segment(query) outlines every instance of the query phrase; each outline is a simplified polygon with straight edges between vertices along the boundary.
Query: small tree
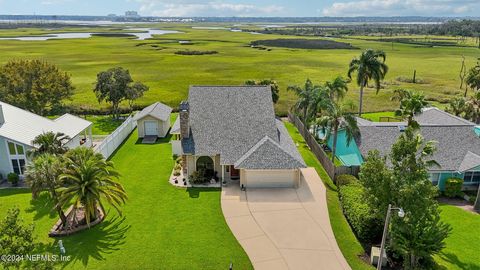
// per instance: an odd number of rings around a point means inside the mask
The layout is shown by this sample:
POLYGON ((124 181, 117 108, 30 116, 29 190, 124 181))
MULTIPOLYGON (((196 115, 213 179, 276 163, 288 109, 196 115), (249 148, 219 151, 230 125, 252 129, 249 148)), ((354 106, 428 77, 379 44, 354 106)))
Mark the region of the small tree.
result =
POLYGON ((60 155, 66 152, 68 149, 64 144, 69 141, 71 137, 59 132, 55 133, 50 131, 36 136, 32 142, 35 147, 29 152, 34 156, 35 156, 47 153, 54 155, 60 155))
POLYGON ((466 105, 466 98, 458 96, 452 99, 451 99, 446 110, 450 113, 454 114, 456 116, 461 116, 465 113, 467 108, 466 105))
MULTIPOLYGON (((17 208, 13 208, 8 210, 7 211, 7 215, 0 222, 0 255, 24 255, 31 254, 35 247, 33 234, 34 230, 34 224, 25 225, 19 215, 21 211, 17 208)), ((24 261, 20 260, 16 261, 14 260, 0 260, 0 264, 5 268, 14 267, 18 269, 24 261)))
POLYGON ((307 127, 309 122, 309 111, 312 100, 314 100, 314 92, 317 91, 318 87, 312 83, 311 79, 307 79, 305 83, 303 88, 299 86, 290 86, 286 89, 289 91, 293 91, 297 96, 297 100, 294 106, 295 111, 299 114, 304 125, 307 127))
MULTIPOLYGON (((472 68, 468 71, 467 77, 465 79, 467 86, 476 91, 480 91, 480 63, 476 63, 478 64, 472 68)), ((464 94, 465 98, 467 95, 467 90, 468 88, 467 87, 464 94)))
POLYGON ((131 111, 133 111, 133 102, 139 98, 143 97, 144 93, 149 90, 149 87, 141 83, 137 82, 135 82, 131 87, 127 88, 126 93, 126 99, 128 100, 129 106, 131 111))
POLYGON ((98 102, 105 101, 112 104, 112 116, 117 120, 119 116, 119 109, 120 103, 129 97, 128 93, 138 91, 141 89, 142 91, 149 88, 138 82, 134 83, 128 70, 124 69, 121 67, 115 67, 117 68, 112 68, 106 71, 101 72, 97 74, 97 79, 96 84, 94 89, 98 102), (133 86, 136 90, 132 91, 133 86))
POLYGON ((3 101, 30 111, 40 115, 45 115, 49 110, 60 107, 62 104, 63 100, 70 98, 73 94, 74 88, 71 83, 70 76, 66 73, 59 70, 56 66, 43 61, 35 60, 15 60, 8 62, 0 68, 0 99, 3 101))
POLYGON ((467 118, 474 122, 478 124, 480 124, 480 91, 478 91, 466 100, 466 118, 467 118))
POLYGON ((61 226, 65 226, 67 222, 67 219, 61 206, 59 203, 59 196, 57 189, 63 186, 63 182, 60 180, 60 176, 63 172, 64 168, 64 164, 59 157, 49 153, 45 153, 39 156, 38 156, 30 163, 27 166, 25 177, 26 182, 31 188, 33 199, 37 198, 41 191, 47 190, 54 207, 57 212, 62 223, 61 226))
POLYGON ((272 97, 273 103, 275 103, 276 104, 279 98, 279 88, 278 84, 275 80, 271 79, 265 79, 263 80, 258 81, 252 80, 247 80, 245 83, 245 85, 270 85, 271 87, 272 97))
POLYGON ((391 197, 391 202, 395 205, 403 208, 406 213, 404 219, 394 216, 392 217, 391 248, 404 258, 404 265, 406 269, 415 269, 429 264, 432 260, 431 256, 441 251, 445 246, 445 241, 451 230, 450 226, 440 220, 438 204, 435 198, 438 193, 437 188, 430 183, 427 167, 438 165, 434 160, 429 159, 435 151, 434 142, 426 142, 420 134, 416 134, 413 128, 408 127, 393 146, 390 156, 392 167, 392 175, 394 190, 391 197))
POLYGON ((425 100, 425 96, 421 93, 416 91, 400 89, 398 89, 393 92, 395 93, 392 100, 401 102, 400 103, 399 109, 395 111, 395 115, 403 118, 407 118, 408 125, 415 128, 419 127, 418 123, 414 120, 414 116, 422 111, 429 103, 425 100))
POLYGON ((121 213, 120 207, 127 200, 127 196, 123 187, 118 181, 119 173, 115 170, 111 161, 105 160, 101 154, 95 152, 90 148, 79 147, 70 150, 65 154, 66 162, 65 171, 60 178, 66 184, 58 190, 60 191, 59 205, 66 206, 73 205, 73 211, 83 208, 86 223, 90 225, 90 221, 97 219, 98 210, 96 209, 101 208, 106 215, 102 202, 106 202, 115 208, 120 215, 121 213))

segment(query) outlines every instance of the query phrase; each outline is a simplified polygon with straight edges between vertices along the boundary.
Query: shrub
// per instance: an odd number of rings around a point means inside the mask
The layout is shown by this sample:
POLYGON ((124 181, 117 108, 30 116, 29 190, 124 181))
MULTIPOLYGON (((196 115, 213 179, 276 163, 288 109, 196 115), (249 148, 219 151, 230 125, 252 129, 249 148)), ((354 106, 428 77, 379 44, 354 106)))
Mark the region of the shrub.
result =
POLYGON ((19 176, 15 173, 12 172, 7 175, 7 179, 9 183, 10 182, 13 186, 17 186, 19 181, 19 176))
POLYGON ((463 185, 463 179, 459 178, 450 178, 446 180, 445 187, 445 191, 444 193, 446 196, 451 198, 461 196, 462 192, 461 190, 463 185))
MULTIPOLYGON (((173 160, 177 161, 178 158, 178 155, 177 154, 173 154, 172 157, 173 160)), ((179 162, 177 162, 177 163, 178 163, 179 162)))
POLYGON ((176 176, 180 176, 181 174, 180 170, 175 169, 173 175, 176 176))
POLYGON ((382 228, 381 226, 382 222, 375 217, 371 208, 365 201, 363 197, 363 187, 357 182, 353 182, 350 184, 343 185, 339 187, 339 193, 340 199, 344 213, 354 232, 361 241, 369 243, 378 238, 381 234, 382 228))
POLYGON ((183 162, 183 161, 182 157, 179 157, 175 160, 176 164, 184 165, 182 164, 183 162))
POLYGON ((358 180, 355 176, 346 174, 341 174, 343 175, 338 175, 336 178, 336 185, 339 186, 348 185, 357 182, 358 180))
POLYGON ((206 176, 205 178, 205 172, 203 170, 199 170, 194 172, 190 175, 189 180, 191 183, 196 184, 204 183, 208 180, 206 176))
POLYGON ((180 171, 182 168, 181 164, 179 164, 177 163, 174 167, 174 169, 180 171))

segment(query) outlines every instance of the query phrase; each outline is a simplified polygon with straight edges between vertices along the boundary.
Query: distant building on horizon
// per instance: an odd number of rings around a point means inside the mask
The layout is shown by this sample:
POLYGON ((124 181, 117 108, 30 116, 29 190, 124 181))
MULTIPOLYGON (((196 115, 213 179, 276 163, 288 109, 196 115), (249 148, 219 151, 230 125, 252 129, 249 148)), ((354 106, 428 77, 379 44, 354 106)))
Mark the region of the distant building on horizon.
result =
POLYGON ((140 17, 140 16, 137 11, 126 11, 125 13, 125 17, 138 17, 136 18, 140 17))

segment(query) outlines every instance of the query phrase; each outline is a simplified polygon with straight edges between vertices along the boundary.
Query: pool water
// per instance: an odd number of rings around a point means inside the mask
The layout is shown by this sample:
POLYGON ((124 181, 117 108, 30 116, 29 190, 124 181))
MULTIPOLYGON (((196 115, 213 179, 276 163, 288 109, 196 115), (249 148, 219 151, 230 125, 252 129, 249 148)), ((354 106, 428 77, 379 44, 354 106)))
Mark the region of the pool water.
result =
MULTIPOLYGON (((347 138, 345 130, 340 130, 337 135, 336 156, 345 166, 359 166, 363 163, 363 159, 359 150, 354 140, 352 140, 347 146, 347 138)), ((333 141, 333 134, 329 139, 328 144, 329 148, 332 149, 333 141)), ((320 130, 318 134, 320 138, 324 138, 325 134, 320 130)))
POLYGON ((480 126, 476 126, 474 130, 477 135, 480 136, 480 126))

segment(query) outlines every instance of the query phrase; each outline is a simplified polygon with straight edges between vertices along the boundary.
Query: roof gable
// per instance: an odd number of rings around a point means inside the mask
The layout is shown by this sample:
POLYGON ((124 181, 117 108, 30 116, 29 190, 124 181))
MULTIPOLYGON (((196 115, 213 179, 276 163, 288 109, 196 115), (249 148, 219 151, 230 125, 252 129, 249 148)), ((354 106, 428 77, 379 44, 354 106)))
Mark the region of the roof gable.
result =
POLYGON ((43 117, 4 102, 0 102, 1 107, 5 120, 4 124, 0 125, 0 136, 26 145, 33 146, 32 142, 35 137, 46 132, 60 132, 72 138, 76 136, 85 129, 92 125, 91 122, 76 116, 70 114, 66 114, 54 120, 43 117))
POLYGON ((269 137, 265 136, 239 159, 234 165, 236 168, 249 169, 291 169, 305 167, 303 163, 295 158, 284 150, 283 150, 281 146, 274 141, 269 137))
POLYGON ((164 121, 169 121, 171 112, 172 112, 172 108, 160 102, 156 102, 146 107, 141 111, 137 113, 134 117, 134 120, 138 120, 143 118, 147 116, 151 116, 159 120, 164 121))
POLYGON ((479 166, 480 166, 480 155, 478 155, 469 151, 468 151, 461 163, 459 167, 459 172, 464 172, 475 168, 479 166))

